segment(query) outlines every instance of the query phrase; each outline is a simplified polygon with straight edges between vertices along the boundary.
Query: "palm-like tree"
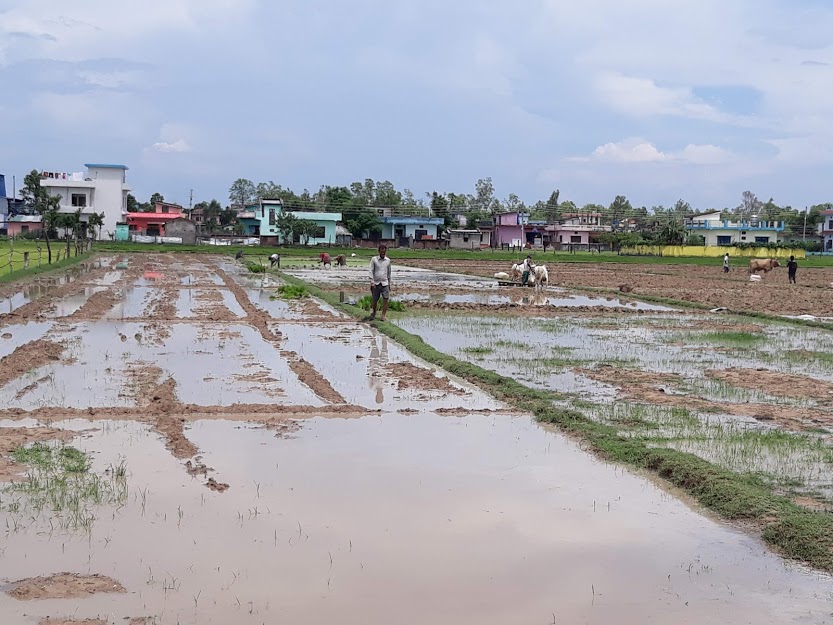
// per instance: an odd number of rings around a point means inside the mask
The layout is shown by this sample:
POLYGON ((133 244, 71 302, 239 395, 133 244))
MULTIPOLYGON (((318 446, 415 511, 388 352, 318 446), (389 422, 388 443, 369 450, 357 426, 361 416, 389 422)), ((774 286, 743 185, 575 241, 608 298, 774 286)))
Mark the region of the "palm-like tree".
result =
POLYGON ((88 218, 88 226, 93 229, 98 228, 98 234, 96 238, 100 238, 101 230, 104 224, 104 213, 92 213, 88 218))

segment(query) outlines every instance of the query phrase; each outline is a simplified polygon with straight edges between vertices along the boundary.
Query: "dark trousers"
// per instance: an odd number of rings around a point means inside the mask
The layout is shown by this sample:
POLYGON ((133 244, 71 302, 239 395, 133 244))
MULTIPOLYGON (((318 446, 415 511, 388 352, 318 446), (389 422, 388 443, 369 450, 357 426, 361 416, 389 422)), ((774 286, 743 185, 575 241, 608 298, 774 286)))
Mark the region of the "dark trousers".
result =
POLYGON ((792 271, 788 273, 789 283, 796 283, 796 271, 792 271))

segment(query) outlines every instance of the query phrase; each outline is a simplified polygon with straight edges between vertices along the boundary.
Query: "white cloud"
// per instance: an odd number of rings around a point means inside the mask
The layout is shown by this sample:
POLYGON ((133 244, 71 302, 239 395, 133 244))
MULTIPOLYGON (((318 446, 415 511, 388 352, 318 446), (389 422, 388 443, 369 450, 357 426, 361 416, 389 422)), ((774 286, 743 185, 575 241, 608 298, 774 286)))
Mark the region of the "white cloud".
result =
POLYGON ((183 139, 179 139, 173 142, 163 142, 165 141, 154 143, 151 147, 151 149, 162 153, 178 153, 189 152, 191 149, 187 142, 183 139))
POLYGON ((582 162, 599 162, 629 164, 636 163, 658 163, 662 162, 683 163, 698 165, 707 165, 724 163, 731 159, 731 154, 722 148, 710 144, 700 145, 690 144, 678 151, 664 152, 651 143, 638 138, 632 138, 616 143, 611 142, 597 147, 589 157, 575 157, 567 160, 582 162))
POLYGON ((658 115, 669 115, 716 121, 727 121, 731 118, 694 96, 691 89, 683 87, 663 87, 658 85, 651 79, 626 76, 614 73, 603 73, 596 78, 594 86, 601 100, 613 109, 625 114, 640 117, 648 117, 658 115))

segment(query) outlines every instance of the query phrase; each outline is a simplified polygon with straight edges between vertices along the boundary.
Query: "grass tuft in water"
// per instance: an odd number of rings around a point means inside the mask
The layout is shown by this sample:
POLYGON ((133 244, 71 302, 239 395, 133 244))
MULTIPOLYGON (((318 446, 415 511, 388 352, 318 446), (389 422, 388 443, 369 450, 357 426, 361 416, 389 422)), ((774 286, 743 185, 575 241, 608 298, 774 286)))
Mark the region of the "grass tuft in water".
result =
MULTIPOLYGON (((370 295, 365 295, 357 301, 355 305, 366 311, 371 309, 372 305, 372 299, 370 295)), ((395 312, 406 312, 406 307, 402 302, 390 299, 388 303, 388 310, 395 312)))
POLYGON ((283 284, 277 290, 277 296, 283 299, 300 299, 310 296, 307 287, 291 284, 283 284))

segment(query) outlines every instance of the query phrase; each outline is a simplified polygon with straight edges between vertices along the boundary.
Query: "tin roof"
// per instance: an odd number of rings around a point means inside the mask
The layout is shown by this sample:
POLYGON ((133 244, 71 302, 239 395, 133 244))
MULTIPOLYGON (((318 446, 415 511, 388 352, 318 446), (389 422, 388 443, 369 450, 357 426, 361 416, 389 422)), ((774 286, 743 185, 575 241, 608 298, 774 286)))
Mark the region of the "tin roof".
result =
POLYGON ((85 167, 90 168, 116 169, 128 170, 127 166, 119 164, 109 164, 93 163, 85 164, 85 167))

